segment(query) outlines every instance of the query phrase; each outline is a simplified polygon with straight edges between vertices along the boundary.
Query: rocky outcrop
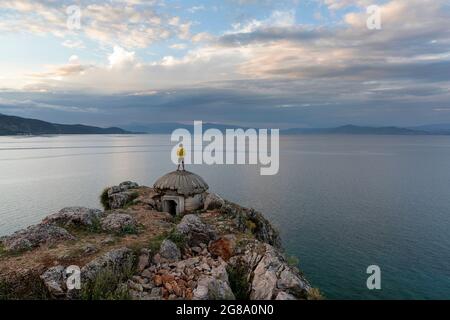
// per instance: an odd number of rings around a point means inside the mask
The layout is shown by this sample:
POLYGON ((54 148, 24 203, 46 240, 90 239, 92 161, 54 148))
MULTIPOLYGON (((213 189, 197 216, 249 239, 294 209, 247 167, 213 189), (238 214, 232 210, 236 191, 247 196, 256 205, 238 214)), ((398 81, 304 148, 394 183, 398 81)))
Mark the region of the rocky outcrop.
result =
POLYGON ((87 226, 91 226, 97 222, 105 214, 101 210, 82 207, 68 207, 61 210, 57 213, 51 215, 45 218, 43 221, 44 224, 54 224, 67 227, 72 226, 81 226, 85 227, 87 226))
POLYGON ((264 216, 259 212, 253 209, 245 208, 225 200, 225 204, 221 208, 221 212, 228 215, 235 220, 236 224, 240 231, 245 232, 250 232, 255 235, 256 238, 261 241, 267 243, 281 249, 281 239, 278 232, 264 216))
POLYGON ((128 214, 120 213, 112 213, 101 219, 100 223, 102 230, 109 232, 116 233, 132 233, 136 232, 137 228, 137 222, 135 218, 128 214))
POLYGON ((204 210, 209 210, 220 209, 225 203, 224 198, 223 200, 220 196, 215 193, 208 193, 205 198, 204 203, 204 210))
POLYGON ((210 240, 216 239, 217 235, 216 231, 209 225, 205 224, 201 220, 198 216, 193 214, 189 214, 184 216, 179 224, 177 225, 176 230, 186 238, 188 245, 193 247, 202 245, 207 245, 210 240))
POLYGON ((127 181, 123 182, 117 186, 113 186, 105 191, 107 198, 103 200, 106 207, 106 209, 118 209, 122 208, 129 203, 138 197, 136 190, 139 186, 136 182, 127 181))
POLYGON ((59 265, 49 269, 40 276, 42 280, 50 295, 54 298, 58 299, 66 297, 67 293, 66 281, 67 279, 65 266, 59 265))
POLYGON ((250 300, 265 300, 286 298, 301 299, 307 298, 311 287, 307 280, 294 268, 289 266, 283 255, 274 247, 266 243, 256 241, 247 245, 243 254, 232 258, 230 264, 236 266, 244 266, 247 271, 246 277, 250 283, 249 296, 250 300))
POLYGON ((59 241, 70 240, 75 240, 75 238, 66 230, 60 227, 52 225, 44 224, 39 224, 34 226, 31 226, 26 229, 18 231, 9 236, 3 237, 0 240, 4 247, 8 251, 22 251, 29 250, 33 248, 37 247, 43 244, 52 245, 59 241))
POLYGON ((42 223, 0 239, 0 284, 7 281, 13 297, 24 296, 36 288, 44 288, 43 296, 55 299, 118 299, 129 298, 143 300, 168 299, 204 300, 249 299, 253 300, 268 299, 287 300, 320 297, 320 293, 309 284, 296 268, 289 265, 281 249, 280 237, 268 221, 258 212, 227 201, 214 194, 206 194, 205 209, 186 215, 176 224, 177 219, 154 210, 153 202, 154 188, 138 187, 136 183, 127 182, 106 191, 108 204, 122 208, 104 211, 79 207, 66 208, 44 219, 42 223), (66 268, 72 265, 80 266, 81 290, 68 290, 66 268), (136 201, 122 200, 130 193, 137 193, 136 201), (28 250, 22 259, 16 252, 28 250), (68 229, 70 233, 64 227, 84 227, 68 229), (74 234, 79 241, 74 242, 65 240, 75 240, 74 234))

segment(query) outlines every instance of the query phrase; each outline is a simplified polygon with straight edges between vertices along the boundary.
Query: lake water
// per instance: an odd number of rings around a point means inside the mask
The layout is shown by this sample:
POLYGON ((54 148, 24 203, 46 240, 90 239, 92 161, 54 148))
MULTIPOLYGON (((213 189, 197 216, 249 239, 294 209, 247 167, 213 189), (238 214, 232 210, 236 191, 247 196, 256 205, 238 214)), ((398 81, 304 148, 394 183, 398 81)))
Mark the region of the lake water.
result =
MULTIPOLYGON (((188 168, 204 177, 211 189, 228 199, 258 209, 280 229, 286 252, 299 258, 301 268, 313 285, 320 288, 329 299, 450 299, 450 137, 438 136, 317 136, 281 137, 280 170, 277 176, 260 176, 258 166, 192 166, 188 168), (366 268, 370 265, 379 265, 382 273, 382 291, 369 291, 366 286, 366 268)), ((130 136, 0 137, 0 236, 40 221, 45 216, 67 206, 100 207, 98 197, 103 187, 117 184, 125 180, 132 180, 145 185, 152 185, 156 178, 174 168, 170 161, 170 137, 162 135, 138 135, 130 136)))

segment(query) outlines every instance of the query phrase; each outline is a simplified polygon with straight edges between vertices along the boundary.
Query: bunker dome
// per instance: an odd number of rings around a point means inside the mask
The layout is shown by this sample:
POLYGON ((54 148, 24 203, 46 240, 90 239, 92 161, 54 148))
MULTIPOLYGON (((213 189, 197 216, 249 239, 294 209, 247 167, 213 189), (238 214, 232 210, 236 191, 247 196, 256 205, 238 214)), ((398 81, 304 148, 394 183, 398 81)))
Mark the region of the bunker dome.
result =
POLYGON ((154 184, 155 191, 159 193, 161 197, 161 211, 168 212, 173 215, 196 210, 203 206, 205 194, 209 187, 207 183, 198 175, 188 171, 173 171, 159 178, 154 184))

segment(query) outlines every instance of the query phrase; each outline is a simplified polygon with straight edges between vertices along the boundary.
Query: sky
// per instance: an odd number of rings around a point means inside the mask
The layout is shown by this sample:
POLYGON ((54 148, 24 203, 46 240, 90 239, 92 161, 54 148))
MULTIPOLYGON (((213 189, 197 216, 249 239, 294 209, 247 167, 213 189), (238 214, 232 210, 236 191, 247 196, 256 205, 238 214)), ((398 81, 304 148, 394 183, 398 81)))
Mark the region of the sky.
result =
POLYGON ((207 122, 271 128, 307 127, 328 127, 347 124, 408 126, 450 122, 450 2, 446 0, 192 0, 109 0, 1 0, 0 8, 0 113, 64 123, 79 123, 103 126, 127 126, 166 122, 190 122, 197 119, 207 122))

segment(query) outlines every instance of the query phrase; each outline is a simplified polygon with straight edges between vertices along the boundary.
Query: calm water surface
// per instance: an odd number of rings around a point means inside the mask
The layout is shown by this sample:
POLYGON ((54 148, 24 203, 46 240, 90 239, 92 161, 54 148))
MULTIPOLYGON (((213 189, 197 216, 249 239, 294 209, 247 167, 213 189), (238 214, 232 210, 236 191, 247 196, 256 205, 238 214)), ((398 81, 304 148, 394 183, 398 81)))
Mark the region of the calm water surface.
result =
MULTIPOLYGON (((260 176, 257 166, 192 166, 188 168, 204 177, 212 190, 235 202, 261 210, 281 231, 284 245, 288 253, 299 257, 301 268, 314 286, 319 287, 328 298, 357 299, 411 299, 450 299, 450 137, 414 136, 317 136, 281 137, 280 170, 277 176, 260 176), (373 264, 380 265, 382 272, 382 290, 376 292, 366 289, 366 267, 373 264)), ((174 168, 170 161, 170 137, 162 135, 137 135, 130 136, 0 137, 0 236, 40 221, 45 216, 67 206, 77 205, 99 207, 98 195, 105 186, 118 184, 126 179, 150 186, 162 174, 174 168)))

